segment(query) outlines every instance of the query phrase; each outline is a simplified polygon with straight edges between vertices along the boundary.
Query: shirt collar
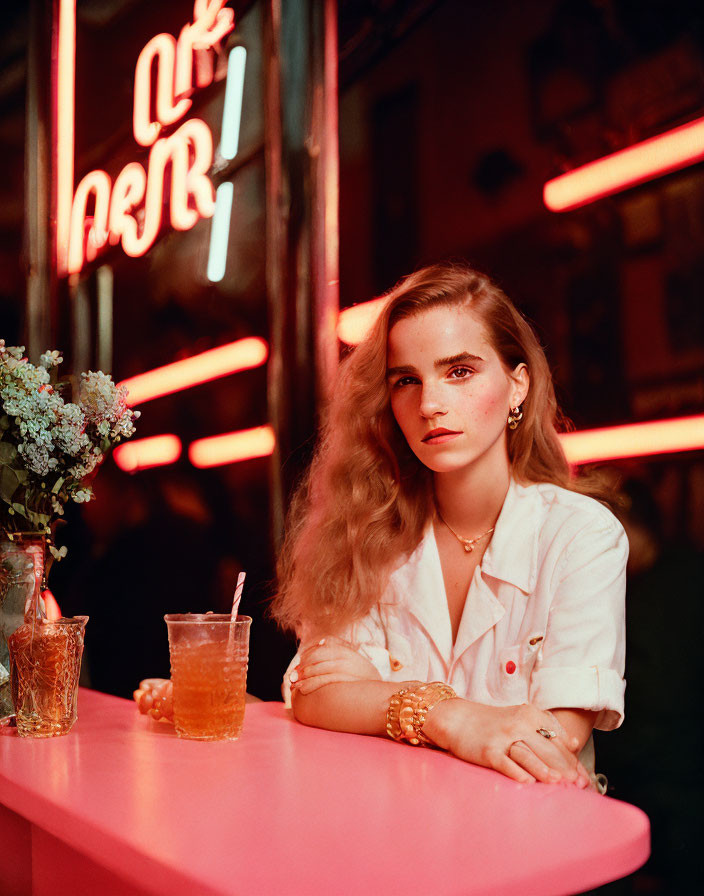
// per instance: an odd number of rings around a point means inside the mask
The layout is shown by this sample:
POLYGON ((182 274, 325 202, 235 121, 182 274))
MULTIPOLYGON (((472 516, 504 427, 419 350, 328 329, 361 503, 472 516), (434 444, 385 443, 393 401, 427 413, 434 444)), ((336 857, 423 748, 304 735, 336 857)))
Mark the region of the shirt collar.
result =
POLYGON ((447 607, 438 602, 438 594, 444 594, 444 589, 441 568, 431 522, 426 528, 423 536, 418 546, 391 575, 390 583, 391 587, 387 593, 387 601, 404 605, 423 626, 444 657, 450 656, 452 648, 452 636, 450 619, 447 607))
POLYGON ((540 497, 537 489, 533 485, 523 486, 512 479, 491 540, 483 557, 481 567, 484 574, 511 584, 528 594, 534 590, 537 578, 538 540, 540 525, 540 497))
MULTIPOLYGON (((534 486, 523 487, 511 480, 491 541, 484 555, 480 568, 482 575, 476 578, 476 599, 470 612, 464 612, 458 633, 457 649, 464 649, 493 626, 506 610, 482 579, 487 576, 509 583, 527 594, 534 590, 537 577, 538 536, 540 525, 540 495, 534 486)), ((384 602, 391 604, 403 603, 423 625, 444 657, 450 656, 452 649, 452 637, 449 614, 446 609, 439 611, 437 598, 439 586, 442 594, 442 572, 431 521, 419 545, 393 572, 384 602)))

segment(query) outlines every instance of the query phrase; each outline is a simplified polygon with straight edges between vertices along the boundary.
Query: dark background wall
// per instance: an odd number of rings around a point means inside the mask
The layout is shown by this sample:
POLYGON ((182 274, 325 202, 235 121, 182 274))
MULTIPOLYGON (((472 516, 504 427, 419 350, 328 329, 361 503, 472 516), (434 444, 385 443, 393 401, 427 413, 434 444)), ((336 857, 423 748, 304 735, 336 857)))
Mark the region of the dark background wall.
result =
MULTIPOLYGON (((340 0, 340 293, 343 307, 373 298, 418 265, 449 257, 464 257, 493 276, 534 322, 545 346, 564 410, 580 428, 701 413, 704 406, 704 164, 694 166, 566 214, 549 213, 542 203, 542 184, 561 172, 704 115, 704 51, 701 4, 684 0, 492 0, 340 0)), ((266 601, 275 586, 266 459, 199 472, 186 462, 130 476, 108 463, 96 481, 97 501, 74 513, 58 538, 70 545, 69 557, 52 571, 51 584, 66 612, 90 612, 86 665, 95 686, 127 696, 143 675, 168 674, 163 612, 227 608, 238 569, 249 572, 244 608, 255 616, 249 690, 273 700, 294 645, 266 619, 266 601)), ((622 513, 631 539, 628 600, 627 720, 622 730, 597 738, 598 766, 609 775, 614 795, 643 806, 653 821, 654 857, 642 872, 610 889, 625 893, 680 893, 700 876, 702 699, 699 670, 704 536, 704 458, 701 451, 611 463, 609 474, 627 496, 622 513)), ((246 163, 231 172, 236 196, 226 279, 216 287, 205 280, 208 229, 204 221, 186 234, 167 234, 143 260, 109 255, 115 278, 114 373, 116 380, 247 335, 267 335, 265 251, 261 3, 240 3, 235 37, 248 47, 241 153, 246 163)), ((128 119, 133 65, 140 47, 158 30, 177 32, 193 5, 189 2, 141 5, 133 0, 84 0, 78 4, 80 71, 100 73, 102 59, 110 59, 114 70, 102 86, 85 75, 78 88, 77 173, 113 161, 117 169, 136 156, 128 119), (111 90, 112 106, 100 101, 111 90)), ((10 3, 0 39, 0 154, 6 175, 0 180, 0 334, 9 344, 24 342, 26 250, 23 240, 27 5, 10 3)), ((265 373, 254 370, 144 405, 138 436, 176 431, 184 440, 263 423, 267 414, 265 373)), ((217 128, 223 93, 217 86, 199 99, 198 112, 217 128)), ((65 294, 66 343, 57 346, 70 354, 70 305, 65 294)))

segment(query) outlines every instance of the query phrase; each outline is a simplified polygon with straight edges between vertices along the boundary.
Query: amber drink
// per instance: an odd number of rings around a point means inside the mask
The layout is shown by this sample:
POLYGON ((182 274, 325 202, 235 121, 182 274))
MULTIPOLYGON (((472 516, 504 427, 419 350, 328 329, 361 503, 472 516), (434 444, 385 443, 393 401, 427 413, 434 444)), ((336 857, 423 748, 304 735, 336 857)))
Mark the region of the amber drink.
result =
POLYGON ((24 623, 8 638, 12 694, 15 707, 18 735, 28 737, 51 737, 67 734, 77 720, 77 696, 87 615, 49 621, 24 623))
POLYGON ((241 732, 244 718, 247 668, 248 664, 250 617, 240 616, 232 623, 230 615, 208 614, 169 614, 164 616, 168 629, 175 728, 180 737, 199 740, 236 740, 241 732))

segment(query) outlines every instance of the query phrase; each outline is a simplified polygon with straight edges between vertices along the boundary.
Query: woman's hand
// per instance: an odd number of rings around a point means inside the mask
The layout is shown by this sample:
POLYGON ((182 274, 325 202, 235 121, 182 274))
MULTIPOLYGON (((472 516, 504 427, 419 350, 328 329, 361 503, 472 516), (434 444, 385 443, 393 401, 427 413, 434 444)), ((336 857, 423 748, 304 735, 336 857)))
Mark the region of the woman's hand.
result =
POLYGON ((530 704, 502 707, 497 707, 474 703, 458 698, 442 702, 431 711, 422 731, 435 743, 463 760, 494 769, 518 782, 529 783, 538 780, 545 783, 571 782, 584 789, 590 782, 590 776, 574 753, 580 748, 577 737, 569 737, 555 716, 530 704), (538 729, 555 732, 555 737, 548 738, 538 733, 538 729))
POLYGON ((344 640, 334 637, 326 637, 302 653, 299 664, 289 675, 292 691, 303 695, 312 693, 327 684, 360 680, 379 680, 381 676, 375 666, 344 640))
POLYGON ((138 689, 132 693, 141 714, 147 714, 156 720, 164 719, 173 722, 173 686, 171 680, 154 678, 141 681, 138 689))

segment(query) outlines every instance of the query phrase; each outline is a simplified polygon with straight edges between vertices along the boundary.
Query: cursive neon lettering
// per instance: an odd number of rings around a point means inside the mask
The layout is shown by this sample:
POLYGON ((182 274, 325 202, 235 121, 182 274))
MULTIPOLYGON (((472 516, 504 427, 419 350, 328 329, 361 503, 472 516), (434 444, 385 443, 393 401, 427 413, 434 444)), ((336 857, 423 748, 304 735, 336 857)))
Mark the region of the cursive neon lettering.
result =
POLYGON ((187 113, 191 106, 191 100, 186 97, 174 103, 174 74, 176 54, 176 39, 168 34, 159 34, 152 38, 141 52, 137 62, 135 73, 133 130, 135 139, 141 146, 151 146, 158 137, 162 127, 173 123, 187 113), (156 121, 152 120, 150 112, 151 80, 152 62, 157 61, 156 121))
POLYGON ((78 272, 83 267, 84 257, 89 252, 94 257, 100 247, 104 246, 108 236, 108 214, 110 198, 111 180, 108 174, 101 170, 94 170, 85 176, 79 184, 74 195, 70 219, 68 266, 69 273, 78 272), (88 220, 88 203, 92 193, 94 201, 94 214, 86 234, 86 224, 88 220))
POLYGON ((138 58, 135 71, 133 130, 135 139, 141 146, 150 147, 146 169, 140 162, 127 163, 112 184, 110 176, 103 170, 90 171, 77 186, 71 207, 68 238, 67 273, 77 273, 107 245, 121 244, 126 255, 134 257, 145 254, 157 239, 162 223, 166 179, 170 173, 169 196, 169 219, 174 230, 189 230, 201 218, 212 217, 215 207, 214 188, 208 175, 213 159, 213 139, 209 126, 199 118, 186 121, 171 136, 160 136, 164 128, 175 123, 191 109, 194 67, 197 87, 208 86, 216 76, 211 53, 234 26, 234 12, 224 8, 226 0, 195 0, 192 22, 183 27, 177 41, 171 34, 158 34, 145 45, 138 58), (152 77, 156 67, 156 91, 153 118, 151 94, 152 77))
POLYGON ((153 145, 163 127, 172 124, 184 116, 190 108, 193 89, 193 56, 195 51, 199 58, 196 68, 198 87, 205 87, 212 83, 214 72, 209 52, 234 28, 234 12, 230 9, 223 9, 226 0, 194 0, 194 21, 181 30, 178 41, 170 34, 162 33, 152 38, 142 50, 136 64, 133 113, 133 130, 135 139, 141 146, 153 145), (155 120, 151 114, 151 76, 155 60, 157 69, 155 120), (204 58, 207 54, 208 60, 204 65, 204 58))
POLYGON ((123 250, 129 255, 134 257, 140 254, 135 248, 139 245, 138 222, 131 213, 144 199, 147 185, 147 175, 142 165, 136 161, 126 165, 115 181, 110 202, 109 223, 109 241, 114 246, 122 240, 123 250))
POLYGON ((157 142, 150 153, 148 186, 146 203, 148 217, 151 203, 160 210, 163 200, 163 187, 166 165, 171 162, 170 218, 173 227, 178 230, 188 230, 202 217, 211 217, 214 210, 214 192, 212 184, 206 174, 212 163, 213 147, 209 127, 199 119, 191 119, 183 124, 176 133, 157 142), (151 184, 160 185, 150 192, 151 184), (189 206, 192 197, 195 208, 189 206))
POLYGON ((126 254, 135 257, 145 254, 155 242, 161 227, 167 171, 170 164, 170 224, 176 230, 188 230, 201 218, 211 217, 215 207, 214 188, 207 174, 212 164, 213 148, 211 132, 204 121, 192 119, 183 123, 174 134, 156 141, 150 151, 147 173, 139 162, 129 163, 119 174, 112 189, 109 175, 103 171, 94 171, 85 176, 77 188, 71 215, 68 273, 78 273, 86 260, 91 261, 105 245, 121 243, 126 254), (92 221, 88 214, 88 200, 94 195, 95 210, 92 221))

